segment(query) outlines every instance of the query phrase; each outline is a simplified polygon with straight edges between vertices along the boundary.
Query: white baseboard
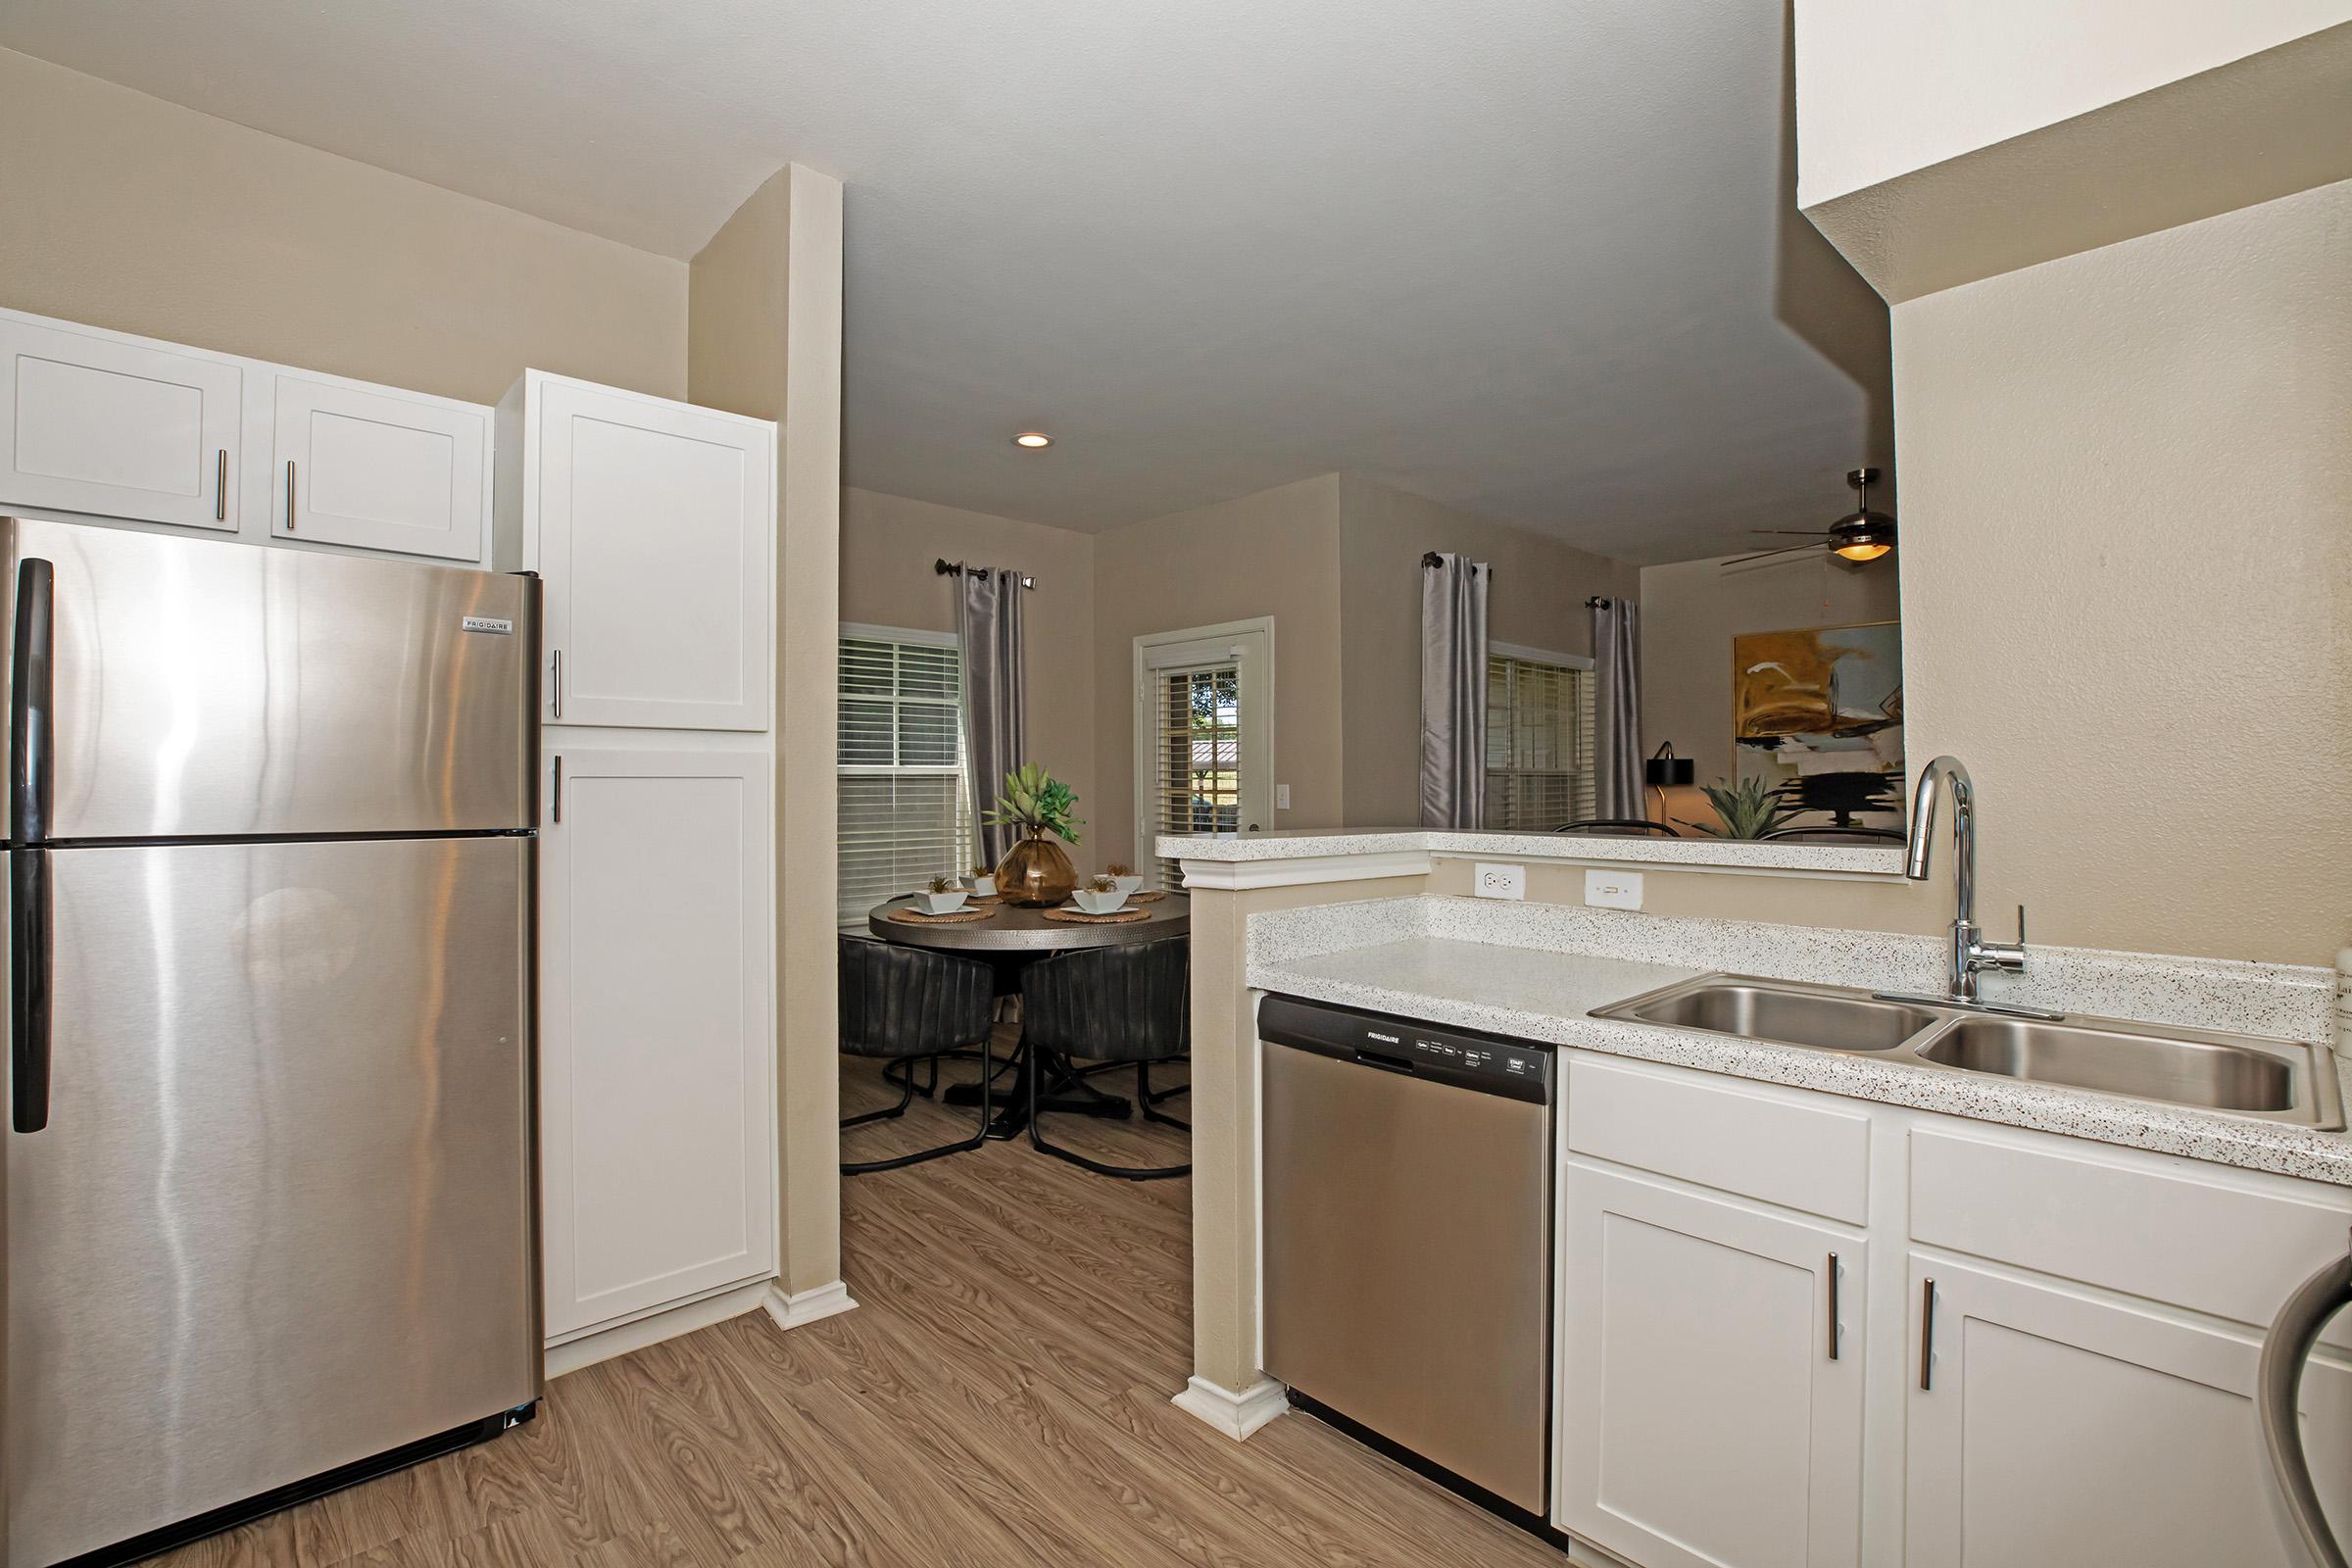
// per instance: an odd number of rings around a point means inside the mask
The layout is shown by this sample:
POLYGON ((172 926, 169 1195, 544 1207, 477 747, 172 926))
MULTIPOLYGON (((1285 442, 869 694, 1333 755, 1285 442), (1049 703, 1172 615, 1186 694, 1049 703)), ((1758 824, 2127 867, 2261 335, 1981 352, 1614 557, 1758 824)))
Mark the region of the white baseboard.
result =
POLYGON ((762 1304, 770 1317, 782 1328, 790 1329, 855 1309, 858 1304, 851 1297, 845 1283, 838 1280, 809 1290, 788 1294, 778 1286, 768 1286, 762 1304))
POLYGON ((772 1287, 772 1282, 763 1280, 719 1291, 676 1306, 548 1347, 545 1351, 545 1376, 551 1379, 758 1309, 772 1287))
POLYGON ((1185 1390, 1174 1396, 1173 1403, 1232 1439, 1243 1442, 1289 1409, 1286 1386, 1262 1376, 1240 1394, 1198 1376, 1193 1376, 1185 1390))

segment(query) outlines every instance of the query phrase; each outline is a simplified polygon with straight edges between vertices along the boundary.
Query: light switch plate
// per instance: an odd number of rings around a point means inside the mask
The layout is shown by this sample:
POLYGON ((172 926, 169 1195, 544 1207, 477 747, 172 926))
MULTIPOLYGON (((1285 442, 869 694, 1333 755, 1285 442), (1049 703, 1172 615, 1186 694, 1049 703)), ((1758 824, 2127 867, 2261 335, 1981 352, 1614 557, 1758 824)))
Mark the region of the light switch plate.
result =
POLYGON ((1521 866, 1479 862, 1474 867, 1474 891, 1477 897, 1509 900, 1525 900, 1525 868, 1521 866))
POLYGON ((1585 883, 1585 902, 1589 906, 1634 910, 1641 910, 1643 899, 1643 878, 1642 873, 1600 869, 1587 869, 1585 883))
POLYGON ((1275 788, 1275 806, 1278 810, 1291 810, 1291 795, 1290 786, 1286 783, 1278 783, 1275 788))

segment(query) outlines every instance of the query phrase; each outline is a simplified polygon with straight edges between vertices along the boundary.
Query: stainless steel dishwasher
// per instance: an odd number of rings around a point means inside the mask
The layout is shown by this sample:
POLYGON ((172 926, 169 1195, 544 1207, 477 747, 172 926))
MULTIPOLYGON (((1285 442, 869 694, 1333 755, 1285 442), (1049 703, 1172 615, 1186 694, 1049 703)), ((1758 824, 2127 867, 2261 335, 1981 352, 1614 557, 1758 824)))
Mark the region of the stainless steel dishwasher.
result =
POLYGON ((1540 1525, 1546 1507, 1549 1462, 1553 1055, 1549 1049, 1281 997, 1262 1002, 1264 1369, 1304 1401, 1389 1442, 1540 1525))

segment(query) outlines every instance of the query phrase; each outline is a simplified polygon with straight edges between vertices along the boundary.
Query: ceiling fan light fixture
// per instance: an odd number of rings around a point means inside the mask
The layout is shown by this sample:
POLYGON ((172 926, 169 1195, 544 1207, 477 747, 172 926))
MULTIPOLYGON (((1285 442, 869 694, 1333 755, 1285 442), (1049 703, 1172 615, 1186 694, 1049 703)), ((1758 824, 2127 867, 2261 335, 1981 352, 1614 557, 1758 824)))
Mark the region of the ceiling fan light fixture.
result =
POLYGON ((1855 562, 1867 562, 1879 559, 1891 551, 1892 544, 1865 539, 1858 539, 1836 547, 1835 553, 1844 559, 1855 562))

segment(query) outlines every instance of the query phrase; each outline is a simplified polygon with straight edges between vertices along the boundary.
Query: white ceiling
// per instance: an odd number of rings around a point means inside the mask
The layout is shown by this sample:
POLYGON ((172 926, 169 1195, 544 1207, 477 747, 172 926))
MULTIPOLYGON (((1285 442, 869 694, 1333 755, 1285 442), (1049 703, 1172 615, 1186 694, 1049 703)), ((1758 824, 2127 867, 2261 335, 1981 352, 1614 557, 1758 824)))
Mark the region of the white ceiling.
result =
POLYGON ((7 0, 0 43, 240 122, 672 257, 690 257, 764 177, 796 159, 845 181, 848 224, 847 477, 853 484, 1083 529, 1113 526, 1342 466, 1633 560, 1673 560, 1741 548, 1751 526, 1813 526, 1844 509, 1838 472, 1862 457, 1864 393, 1775 318, 1785 14, 1778 0, 7 0), (1007 436, 1034 425, 1057 436, 1049 453, 1015 452, 1007 436))

